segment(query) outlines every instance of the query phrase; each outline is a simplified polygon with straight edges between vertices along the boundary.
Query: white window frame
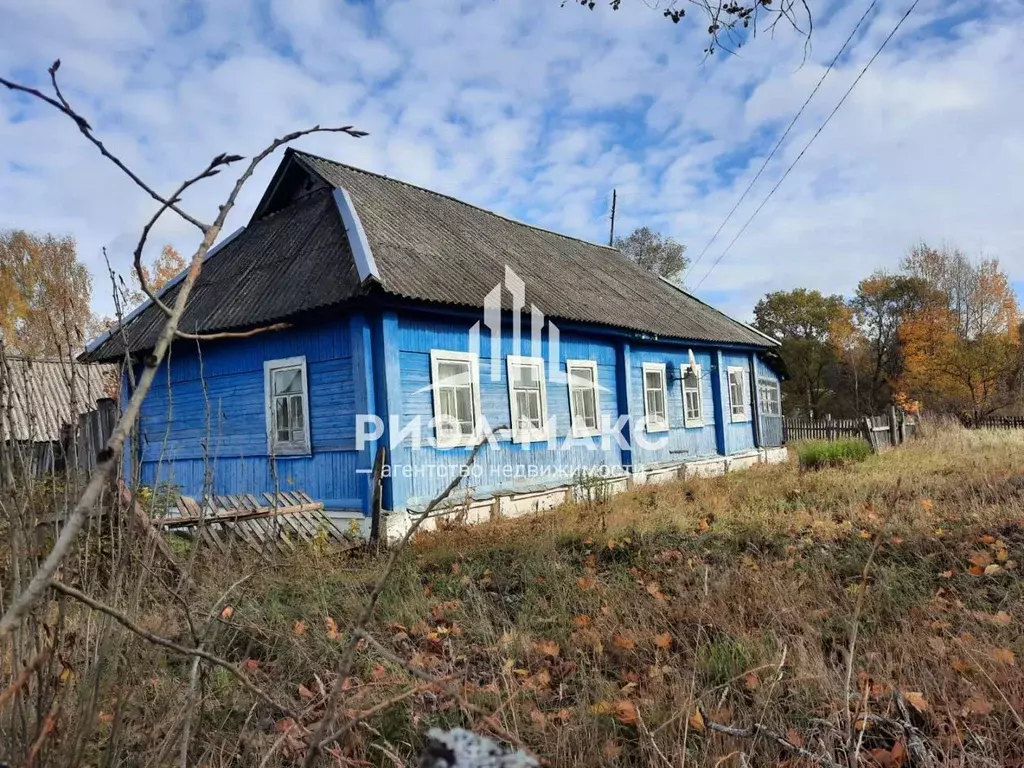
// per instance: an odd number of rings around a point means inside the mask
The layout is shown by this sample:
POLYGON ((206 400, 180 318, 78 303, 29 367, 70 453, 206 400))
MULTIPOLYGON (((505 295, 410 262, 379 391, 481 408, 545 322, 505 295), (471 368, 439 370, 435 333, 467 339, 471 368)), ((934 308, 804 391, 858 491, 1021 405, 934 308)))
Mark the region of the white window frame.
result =
POLYGON ((311 434, 312 428, 309 416, 309 390, 306 360, 305 356, 290 357, 264 361, 264 378, 267 444, 268 454, 276 456, 311 456, 311 434), (278 443, 274 412, 273 373, 277 370, 299 368, 301 372, 302 398, 305 439, 303 444, 289 443, 278 443))
POLYGON ((645 432, 650 433, 661 433, 669 431, 667 376, 666 363, 642 363, 642 390, 645 420, 645 432), (664 421, 652 422, 648 409, 647 386, 647 376, 648 372, 658 373, 661 378, 662 399, 665 410, 664 421))
POLYGON ((731 366, 727 368, 727 380, 729 395, 731 422, 741 422, 750 421, 750 416, 749 407, 747 403, 747 390, 749 389, 747 368, 740 366, 731 366), (732 381, 734 374, 739 374, 738 383, 741 389, 741 396, 739 404, 737 403, 733 393, 732 381), (741 410, 738 414, 735 406, 740 405, 741 410))
POLYGON ((702 372, 699 364, 693 364, 685 363, 680 365, 680 383, 682 394, 682 402, 684 418, 684 424, 686 428, 700 427, 704 426, 703 414, 704 410, 703 403, 702 372), (688 410, 686 395, 687 395, 686 374, 690 369, 695 373, 697 381, 696 391, 698 404, 698 415, 694 418, 690 417, 688 410))
POLYGON ((549 436, 549 424, 546 391, 545 362, 543 357, 508 355, 506 360, 507 388, 510 408, 512 439, 514 443, 527 443, 547 440, 549 436), (519 416, 513 383, 513 376, 512 372, 515 365, 530 366, 535 366, 538 372, 540 401, 542 424, 540 428, 524 430, 519 425, 519 416))
POLYGON ((435 445, 440 448, 467 446, 474 446, 480 442, 482 431, 481 393, 478 354, 472 353, 433 349, 430 352, 431 378, 431 388, 433 404, 435 445), (439 365, 444 362, 469 363, 473 406, 473 431, 472 435, 442 436, 439 426, 442 417, 439 381, 439 365))
POLYGON ((774 401, 778 407, 778 413, 773 413, 765 410, 766 399, 763 392, 759 391, 759 407, 761 415, 776 416, 782 416, 781 403, 781 388, 778 380, 766 377, 758 377, 758 383, 759 389, 767 390, 769 389, 774 390, 774 401))
POLYGON ((571 433, 573 437, 593 437, 601 434, 601 416, 597 364, 595 360, 566 360, 566 372, 569 395, 569 407, 571 427, 571 433), (592 374, 595 415, 595 427, 589 427, 578 419, 574 407, 574 391, 585 391, 584 387, 574 387, 572 373, 573 369, 588 369, 592 374))

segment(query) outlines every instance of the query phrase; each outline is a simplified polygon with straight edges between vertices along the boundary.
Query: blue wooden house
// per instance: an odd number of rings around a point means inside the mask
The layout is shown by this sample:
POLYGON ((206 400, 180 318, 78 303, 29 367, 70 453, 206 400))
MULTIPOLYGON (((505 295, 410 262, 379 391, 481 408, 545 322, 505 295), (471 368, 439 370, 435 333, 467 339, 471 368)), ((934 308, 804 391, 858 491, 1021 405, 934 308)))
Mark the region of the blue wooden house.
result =
MULTIPOLYGON (((383 505, 394 525, 425 504, 451 480, 477 442, 488 440, 460 492, 460 503, 475 518, 552 506, 580 487, 580 479, 602 475, 620 485, 695 474, 709 474, 781 458, 780 362, 776 342, 629 262, 617 250, 525 224, 441 194, 298 151, 288 150, 248 224, 212 249, 184 312, 181 329, 193 333, 241 331, 287 322, 287 328, 235 339, 175 342, 141 411, 139 444, 129 453, 145 485, 169 483, 191 496, 303 490, 339 517, 364 517, 372 504, 371 471, 379 447, 384 445, 383 505)), ((154 344, 164 318, 156 306, 142 305, 116 329, 92 343, 83 358, 92 362, 141 361, 154 344)), ((175 299, 177 280, 162 292, 166 303, 175 299)))

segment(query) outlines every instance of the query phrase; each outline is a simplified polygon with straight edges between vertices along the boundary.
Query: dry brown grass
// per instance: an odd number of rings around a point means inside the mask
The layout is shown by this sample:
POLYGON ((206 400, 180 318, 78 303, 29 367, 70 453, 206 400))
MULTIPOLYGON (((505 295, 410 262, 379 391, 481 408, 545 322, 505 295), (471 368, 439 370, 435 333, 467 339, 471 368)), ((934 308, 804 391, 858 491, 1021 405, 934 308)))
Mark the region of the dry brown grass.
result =
MULTIPOLYGON (((384 595, 372 633, 403 664, 453 681, 444 692, 420 691, 368 719, 326 760, 333 764, 401 764, 417 752, 427 727, 462 725, 516 737, 552 765, 670 765, 717 766, 807 764, 772 742, 712 734, 693 714, 698 705, 717 722, 745 727, 760 723, 815 752, 840 756, 848 714, 899 718, 894 693, 911 693, 913 723, 941 765, 1020 765, 1024 756, 1023 593, 1016 564, 1024 559, 1024 434, 976 432, 953 429, 849 467, 807 473, 788 465, 632 491, 600 505, 578 505, 518 520, 420 535, 384 595), (845 683, 850 632, 865 564, 877 538, 881 540, 867 579, 849 691, 845 683), (495 715, 483 720, 468 704, 495 715)), ((301 726, 317 721, 344 640, 334 639, 332 621, 342 635, 381 565, 376 558, 341 559, 310 549, 269 569, 206 560, 198 582, 210 585, 204 607, 243 572, 253 575, 233 593, 231 617, 220 622, 210 645, 302 713, 297 726, 254 701, 229 675, 207 675, 193 753, 203 765, 291 765, 302 755, 301 726)), ((111 741, 112 713, 121 712, 117 765, 149 765, 165 754, 180 724, 190 664, 131 638, 118 673, 101 681, 100 717, 85 754, 100 764, 111 741)), ((361 649, 344 707, 362 711, 410 689, 410 671, 367 645, 361 649)), ((164 636, 185 633, 182 608, 155 592, 142 608, 139 622, 164 636)), ((863 733, 860 763, 884 762, 905 735, 891 725, 872 721, 863 733)))

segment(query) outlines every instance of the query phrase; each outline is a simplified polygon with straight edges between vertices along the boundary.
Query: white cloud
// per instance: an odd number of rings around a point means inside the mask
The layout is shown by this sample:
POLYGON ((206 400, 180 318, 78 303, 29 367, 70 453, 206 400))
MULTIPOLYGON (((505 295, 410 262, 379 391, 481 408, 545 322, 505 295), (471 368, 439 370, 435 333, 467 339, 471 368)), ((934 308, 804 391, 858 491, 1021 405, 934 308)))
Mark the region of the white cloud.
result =
MULTIPOLYGON (((91 120, 104 140, 163 191, 222 151, 253 152, 284 131, 312 124, 352 123, 372 134, 359 141, 333 135, 310 137, 300 147, 446 192, 552 228, 604 241, 611 188, 619 189, 619 233, 646 222, 678 238, 699 254, 751 178, 868 3, 817 2, 817 24, 807 62, 802 39, 788 31, 761 36, 734 56, 703 57, 705 30, 696 16, 674 26, 640 3, 592 12, 554 0, 397 0, 372 4, 327 0, 259 5, 241 0, 201 0, 186 6, 165 0, 139 8, 112 0, 83 4, 0 0, 0 71, 45 87, 45 67, 60 55, 66 92, 91 120)), ((803 285, 848 293, 871 269, 894 266, 906 248, 921 237, 999 256, 1014 279, 1024 279, 1024 241, 1018 189, 1024 171, 1023 104, 1015 97, 1024 78, 1024 7, 1002 0, 983 9, 961 1, 921 5, 776 194, 701 287, 742 317, 764 291, 803 285)), ((5 92, 0 99, 0 226, 72 233, 97 280, 96 308, 110 312, 100 248, 107 245, 117 269, 126 270, 137 231, 155 204, 98 155, 63 117, 5 92)), ((902 0, 881 1, 759 182, 693 274, 701 278, 815 131, 906 8, 902 0)), ((233 179, 227 173, 185 200, 189 211, 209 215, 233 179)), ((227 226, 244 224, 273 170, 275 158, 255 176, 227 226)), ((186 251, 194 237, 183 222, 167 217, 151 239, 154 253, 167 240, 186 251)))

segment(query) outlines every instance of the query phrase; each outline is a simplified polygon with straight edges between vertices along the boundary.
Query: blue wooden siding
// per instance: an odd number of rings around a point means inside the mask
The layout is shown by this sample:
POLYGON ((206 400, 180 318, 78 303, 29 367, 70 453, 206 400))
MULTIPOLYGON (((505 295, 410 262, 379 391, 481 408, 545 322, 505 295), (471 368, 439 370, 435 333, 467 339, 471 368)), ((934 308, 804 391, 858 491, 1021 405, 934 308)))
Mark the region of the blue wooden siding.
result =
MULTIPOLYGON (((622 459, 618 444, 613 437, 571 438, 568 385, 565 380, 567 359, 592 360, 597 363, 598 407, 603 419, 612 425, 618 417, 615 343, 575 333, 560 333, 558 348, 558 381, 548 365, 544 366, 550 437, 545 443, 517 444, 506 431, 499 438, 497 447, 485 446, 476 460, 476 475, 467 483, 481 496, 499 489, 529 489, 566 484, 580 470, 594 471, 602 467, 619 469, 622 459)), ((438 449, 426 443, 434 438, 430 423, 434 416, 430 377, 430 350, 469 352, 472 320, 452 321, 405 314, 399 318, 395 345, 401 379, 401 403, 396 413, 404 430, 418 417, 426 440, 417 449, 408 435, 391 451, 396 503, 414 506, 430 498, 444 487, 469 454, 470 448, 438 449)), ((511 425, 506 359, 509 354, 531 355, 551 359, 552 344, 547 334, 542 334, 540 350, 531 349, 529 328, 523 327, 524 349, 514 350, 511 327, 503 328, 497 365, 492 369, 490 332, 485 328, 480 335, 479 361, 481 414, 491 429, 511 425)))
POLYGON ((632 385, 630 409, 636 419, 642 419, 645 415, 643 363, 665 364, 666 369, 667 410, 669 432, 647 434, 639 420, 635 429, 633 458, 636 468, 648 468, 663 464, 674 463, 712 456, 718 452, 715 433, 716 411, 711 383, 713 354, 706 349, 662 345, 656 346, 633 347, 631 373, 632 385), (693 349, 694 355, 701 369, 702 427, 685 427, 680 366, 689 363, 688 349, 693 349))
POLYGON ((215 494, 256 493, 274 490, 275 484, 283 490, 300 489, 334 509, 364 507, 369 478, 354 471, 367 465, 366 452, 356 453, 354 415, 358 404, 366 403, 365 378, 357 384, 353 376, 353 338, 357 337, 346 318, 246 339, 203 343, 200 355, 193 343, 179 343, 162 366, 140 414, 142 483, 172 482, 188 495, 202 496, 206 487, 215 494), (306 356, 312 456, 277 458, 273 468, 268 452, 265 408, 264 361, 295 356, 306 356))
POLYGON ((723 351, 721 355, 722 363, 720 371, 722 394, 724 402, 725 426, 725 446, 727 455, 755 449, 754 439, 752 396, 750 382, 749 354, 740 352, 723 351), (733 421, 732 418, 728 372, 729 367, 742 368, 744 372, 744 392, 747 418, 742 421, 733 421))

